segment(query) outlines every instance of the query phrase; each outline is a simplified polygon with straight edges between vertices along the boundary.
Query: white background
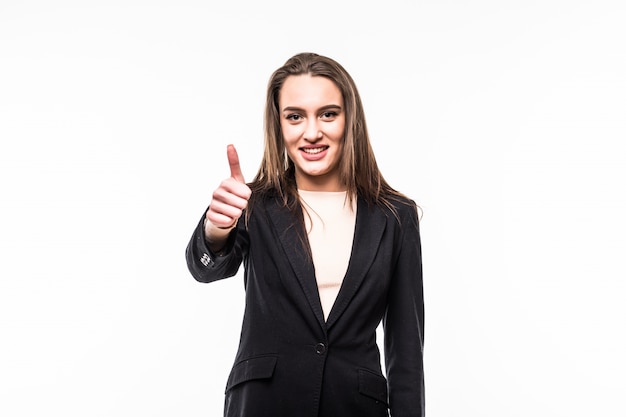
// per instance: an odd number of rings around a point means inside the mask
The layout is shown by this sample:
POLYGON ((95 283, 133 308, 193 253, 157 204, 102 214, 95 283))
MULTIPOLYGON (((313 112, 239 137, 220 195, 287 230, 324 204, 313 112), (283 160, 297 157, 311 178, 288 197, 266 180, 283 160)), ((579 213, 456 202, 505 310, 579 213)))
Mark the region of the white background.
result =
POLYGON ((243 299, 242 276, 209 285, 196 283, 186 269, 183 250, 215 187, 228 173, 225 145, 236 143, 247 180, 254 176, 262 153, 262 116, 266 83, 272 71, 297 52, 314 51, 336 59, 354 76, 361 93, 378 162, 389 183, 421 204, 426 308, 426 349, 427 416, 436 417, 477 416, 625 416, 625 406, 626 186, 626 2, 599 0, 312 2, 242 1, 0 1, 0 416, 218 416, 222 414, 223 391, 239 337, 243 299))

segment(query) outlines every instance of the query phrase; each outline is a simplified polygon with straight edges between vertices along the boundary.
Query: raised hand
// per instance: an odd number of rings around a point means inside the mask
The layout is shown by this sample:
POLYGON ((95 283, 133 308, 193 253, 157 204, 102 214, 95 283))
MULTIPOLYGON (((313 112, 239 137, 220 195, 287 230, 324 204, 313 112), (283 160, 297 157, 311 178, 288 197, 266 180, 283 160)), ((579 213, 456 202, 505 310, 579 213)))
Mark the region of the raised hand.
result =
POLYGON ((233 145, 228 145, 227 150, 227 155, 230 168, 230 176, 222 181, 217 189, 213 192, 212 199, 206 215, 205 236, 209 242, 215 242, 215 246, 219 246, 220 241, 224 239, 228 233, 236 224, 243 211, 247 206, 248 201, 251 195, 251 190, 246 184, 241 169, 237 152, 233 145))

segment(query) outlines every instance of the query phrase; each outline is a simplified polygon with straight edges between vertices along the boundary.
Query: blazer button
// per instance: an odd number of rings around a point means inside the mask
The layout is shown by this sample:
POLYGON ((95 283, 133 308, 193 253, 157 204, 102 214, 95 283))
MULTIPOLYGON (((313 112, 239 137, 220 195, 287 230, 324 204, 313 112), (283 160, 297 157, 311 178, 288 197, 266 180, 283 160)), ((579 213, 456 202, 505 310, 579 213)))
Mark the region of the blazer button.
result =
POLYGON ((317 354, 324 354, 326 350, 326 346, 322 343, 318 343, 315 347, 315 350, 317 354))

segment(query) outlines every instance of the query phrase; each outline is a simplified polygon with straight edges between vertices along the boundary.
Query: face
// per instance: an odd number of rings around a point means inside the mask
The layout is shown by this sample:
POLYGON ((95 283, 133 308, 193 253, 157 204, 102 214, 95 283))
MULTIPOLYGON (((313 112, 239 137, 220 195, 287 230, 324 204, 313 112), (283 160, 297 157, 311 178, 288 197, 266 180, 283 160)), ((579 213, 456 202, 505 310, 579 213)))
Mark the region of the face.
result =
POLYGON ((345 121, 345 116, 341 92, 334 82, 325 77, 304 75, 286 77, 279 94, 279 104, 281 127, 285 145, 289 158, 294 162, 296 183, 299 189, 314 191, 344 191, 345 187, 340 184, 338 166, 342 155, 345 121))

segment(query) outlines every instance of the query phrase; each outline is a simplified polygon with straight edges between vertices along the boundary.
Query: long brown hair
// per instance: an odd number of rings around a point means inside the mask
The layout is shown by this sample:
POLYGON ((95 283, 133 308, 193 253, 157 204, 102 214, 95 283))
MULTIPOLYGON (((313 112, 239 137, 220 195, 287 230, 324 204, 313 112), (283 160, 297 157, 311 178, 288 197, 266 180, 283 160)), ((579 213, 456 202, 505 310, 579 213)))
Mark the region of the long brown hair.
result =
MULTIPOLYGON (((378 168, 368 134, 363 106, 355 82, 346 70, 337 62, 330 58, 313 53, 301 53, 292 57, 273 73, 268 82, 264 121, 265 141, 263 158, 259 169, 254 179, 249 185, 255 195, 264 195, 271 194, 279 196, 285 206, 296 212, 300 205, 295 178, 295 167, 286 152, 280 124, 279 93, 286 79, 290 76, 307 75, 325 77, 334 82, 341 92, 345 109, 345 125, 343 153, 339 166, 340 180, 346 187, 350 203, 358 196, 370 203, 386 206, 395 213, 390 200, 402 200, 403 195, 395 190, 386 182, 378 168)), ((248 217, 253 208, 255 199, 251 198, 248 208, 248 217)))

